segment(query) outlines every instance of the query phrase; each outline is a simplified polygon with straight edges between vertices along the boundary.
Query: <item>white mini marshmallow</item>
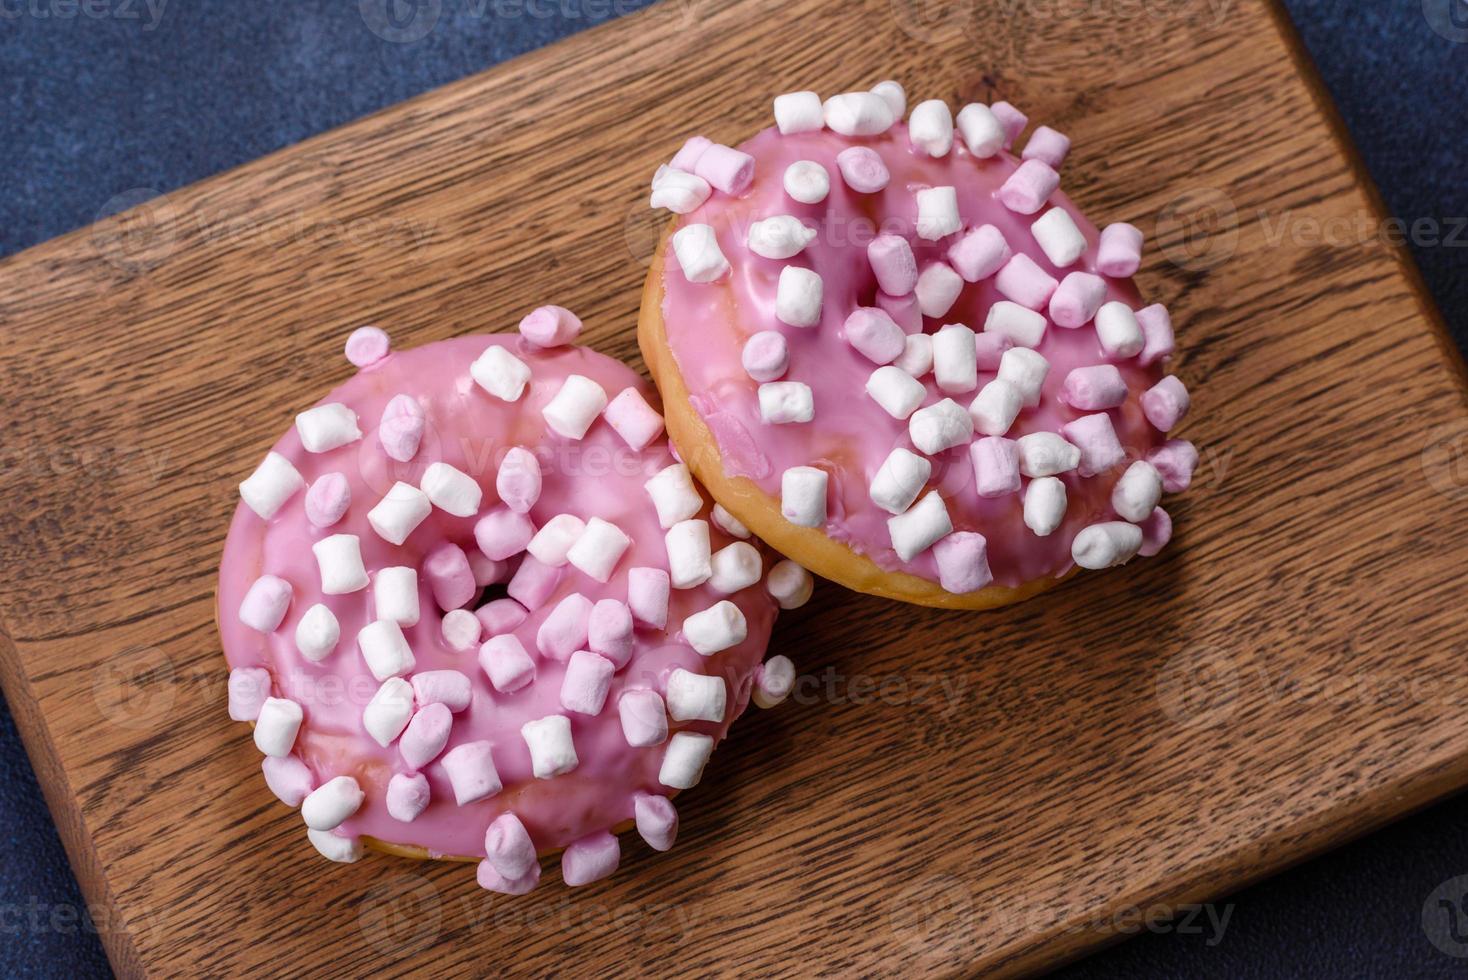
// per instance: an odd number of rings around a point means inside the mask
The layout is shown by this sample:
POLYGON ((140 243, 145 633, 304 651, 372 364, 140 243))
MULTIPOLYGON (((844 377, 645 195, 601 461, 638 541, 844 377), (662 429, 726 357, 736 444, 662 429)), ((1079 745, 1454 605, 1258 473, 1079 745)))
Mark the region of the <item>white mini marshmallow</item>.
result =
POLYGON ((251 475, 239 485, 240 497, 261 519, 270 520, 290 497, 305 487, 305 480, 290 462, 284 456, 271 451, 251 475))
POLYGON ((776 215, 753 223, 749 228, 747 242, 749 249, 762 257, 778 260, 789 259, 800 253, 817 236, 817 231, 804 225, 799 219, 789 215, 776 215))
POLYGON ((610 579, 612 572, 630 545, 632 540, 616 525, 597 517, 592 517, 586 524, 583 532, 567 552, 567 559, 569 563, 596 581, 604 583, 610 579))
POLYGON ((1143 537, 1142 529, 1134 524, 1116 521, 1093 524, 1081 530, 1072 542, 1072 558, 1079 567, 1096 570, 1123 564, 1135 556, 1141 546, 1143 537))
POLYGON ((515 402, 521 397, 531 376, 531 370, 526 364, 500 345, 491 345, 471 364, 470 371, 472 379, 489 394, 504 401, 515 402))
POLYGON ((357 636, 357 643, 364 659, 375 679, 381 682, 393 677, 411 673, 416 665, 415 658, 399 624, 390 620, 376 620, 360 630, 357 636))
POLYGON ((356 413, 342 403, 328 403, 311 408, 296 415, 295 424, 303 447, 310 453, 323 453, 349 444, 360 439, 362 435, 356 413))
POLYGON ((892 450, 872 480, 869 489, 870 499, 881 508, 894 515, 899 515, 907 511, 920 494, 931 474, 931 462, 926 458, 899 447, 892 450))
POLYGON ((721 594, 732 594, 759 582, 763 572, 761 559, 758 550, 751 544, 741 541, 732 543, 714 553, 711 557, 711 575, 708 581, 709 587, 721 594))
POLYGON ((992 157, 1005 146, 1006 141, 1004 127, 989 107, 975 102, 962 107, 956 117, 956 125, 962 139, 972 155, 979 158, 992 157))
POLYGON ((793 524, 805 527, 820 527, 825 523, 827 512, 826 498, 827 494, 828 474, 823 470, 807 466, 796 466, 785 470, 782 475, 781 492, 781 512, 785 519, 793 524))
POLYGON ((777 655, 768 659, 759 669, 751 695, 753 702, 762 709, 770 709, 783 702, 793 689, 796 677, 794 665, 789 658, 782 655, 777 655))
POLYGON ((943 100, 927 100, 913 107, 908 120, 909 137, 912 145, 930 157, 943 157, 949 153, 953 145, 954 125, 952 112, 943 100))
POLYGON ((570 514, 560 514, 553 517, 537 530, 526 547, 526 551, 538 561, 550 567, 562 567, 567 563, 570 550, 584 532, 586 525, 580 518, 570 514))
POLYGON ((894 80, 883 80, 869 90, 883 99, 887 104, 895 120, 901 119, 906 113, 906 93, 904 87, 898 82, 894 80))
POLYGON ((889 129, 897 119, 884 97, 871 92, 853 92, 833 96, 823 104, 823 118, 826 126, 842 136, 866 136, 877 135, 889 129))
POLYGON ((1067 505, 1067 495, 1065 485, 1058 477, 1046 476, 1030 480, 1024 492, 1023 517, 1026 526, 1038 536, 1045 537, 1055 531, 1063 521, 1067 505))
POLYGON ((724 720, 727 704, 727 687, 722 677, 697 674, 677 667, 668 678, 666 700, 668 712, 674 721, 701 721, 720 722, 724 720))
POLYGON ((542 414, 549 426, 557 433, 568 438, 580 440, 607 405, 608 397, 604 389, 596 382, 581 375, 571 374, 565 380, 558 392, 542 410, 542 414))
POLYGON ((470 517, 477 513, 482 500, 482 490, 477 482, 466 473, 446 463, 434 462, 427 467, 420 481, 420 488, 428 498, 431 504, 454 516, 461 517, 470 517))
POLYGON ((977 387, 977 357, 974 331, 962 324, 950 324, 942 327, 932 338, 934 378, 939 389, 948 394, 966 393, 977 387))
POLYGON ((742 643, 747 638, 747 622, 740 608, 728 600, 722 600, 714 605, 685 619, 682 630, 685 640, 695 651, 704 656, 708 656, 742 643))
POLYGON ((822 101, 815 91, 799 91, 776 96, 773 102, 773 112, 779 132, 783 135, 805 132, 818 131, 823 128, 824 120, 822 101))
POLYGON ((751 531, 731 513, 721 505, 716 503, 712 509, 711 516, 712 522, 730 536, 741 539, 747 539, 751 537, 751 531))
POLYGON ((663 208, 678 214, 690 213, 702 205, 712 193, 710 185, 702 177, 671 167, 661 166, 654 176, 649 204, 653 208, 663 208))
POLYGON ((322 539, 311 545, 319 567, 322 593, 326 595, 341 595, 355 592, 367 586, 368 576, 362 559, 359 536, 347 534, 335 534, 322 539))
POLYGON ((420 609, 417 571, 414 567, 394 566, 380 569, 376 574, 373 584, 373 594, 375 617, 382 620, 390 620, 402 626, 412 626, 417 624, 420 618, 420 609))
POLYGON ((1022 393, 1010 382, 996 378, 984 386, 969 406, 969 413, 973 421, 975 430, 987 436, 1002 436, 1007 433, 1023 406, 1022 393))
POLYGON ((800 327, 813 327, 820 322, 823 297, 823 281, 819 274, 809 269, 792 265, 782 268, 778 283, 775 311, 777 319, 791 326, 800 327))
MULTIPOLYGON (((483 627, 478 618, 469 609, 454 609, 445 613, 440 625, 440 634, 445 643, 450 649, 460 652, 466 652, 476 649, 483 634, 483 627)), ((475 563, 475 555, 471 552, 470 557, 471 564, 475 563)))
POLYGON ((781 609, 789 610, 801 607, 808 601, 813 593, 813 578, 808 571, 794 562, 787 559, 776 563, 766 577, 766 589, 777 602, 781 609))
POLYGON ((947 314, 962 293, 965 281, 952 267, 942 262, 935 262, 926 266, 919 275, 915 290, 919 307, 924 316, 938 318, 947 314))
POLYGON ((414 694, 412 686, 408 681, 395 677, 383 682, 363 711, 362 720, 364 729, 381 746, 386 748, 400 735, 407 726, 414 712, 414 694))
POLYGON ((933 365, 932 335, 921 333, 906 335, 904 352, 891 364, 915 378, 921 378, 931 370, 933 365))
POLYGON ((813 394, 809 386, 800 382, 772 382, 759 385, 758 394, 762 420, 767 424, 782 424, 810 422, 814 416, 813 394))
POLYGON ((533 775, 539 779, 548 779, 573 771, 579 762, 572 737, 569 717, 557 714, 526 723, 521 728, 521 733, 531 755, 533 775))
POLYGON ((961 230, 962 222, 959 212, 955 188, 950 185, 920 189, 915 194, 918 210, 916 228, 918 235, 923 239, 934 241, 961 230))
POLYGON ((364 849, 360 838, 343 837, 327 831, 320 831, 308 828, 307 835, 309 841, 321 856, 334 863, 354 863, 362 857, 364 849))
POLYGON ((363 802, 365 795, 354 778, 349 776, 336 776, 310 793, 302 802, 301 814, 308 827, 316 831, 329 831, 334 829, 355 813, 363 802))
POLYGON ((1080 461, 1080 450, 1056 432, 1040 431, 1021 436, 1017 441, 1020 471, 1023 475, 1032 479, 1055 476, 1074 470, 1080 461))
POLYGON ((709 528, 707 521, 696 519, 687 519, 674 524, 665 534, 665 543, 668 557, 671 586, 676 589, 687 589, 696 587, 707 581, 712 573, 709 528))
POLYGON ((660 524, 666 530, 678 522, 692 517, 700 511, 705 502, 694 485, 688 467, 681 462, 666 467, 644 483, 644 488, 650 497, 657 512, 660 524))
POLYGON ((241 622, 248 627, 262 633, 273 633, 283 621, 293 598, 293 589, 290 583, 274 575, 262 575, 250 587, 241 603, 238 614, 241 622))
POLYGON ((909 418, 909 437, 918 450, 928 456, 968 442, 973 438, 974 427, 971 415, 952 399, 946 398, 936 403, 918 410, 909 418))
POLYGON ((1045 334, 1047 321, 1044 315, 1007 300, 994 302, 987 314, 984 331, 1006 337, 1016 346, 1033 348, 1039 345, 1045 334))
POLYGON ((1075 263, 1087 249, 1086 239, 1066 210, 1055 206, 1032 223, 1031 231, 1036 241, 1051 263, 1058 268, 1065 268, 1075 263))
POLYGON ((298 623, 295 633, 295 642, 298 650, 305 659, 314 663, 319 663, 334 650, 340 638, 340 626, 336 616, 326 605, 318 603, 307 610, 298 623))
POLYGON ((256 747, 266 756, 277 758, 290 754, 303 721, 303 710, 301 705, 288 699, 269 697, 263 703, 256 719, 253 735, 256 747))
POLYGON ((431 512, 433 506, 425 493, 410 484, 398 481, 368 514, 368 521, 378 535, 391 544, 402 545, 407 538, 431 512))
POLYGON ((810 204, 820 203, 828 196, 830 188, 829 172, 820 164, 813 161, 800 160, 787 167, 783 176, 783 186, 786 194, 799 203, 810 204))
POLYGON ((1111 497, 1111 505, 1119 516, 1134 523, 1140 523, 1150 516, 1159 503, 1163 489, 1161 476, 1156 467, 1146 461, 1138 460, 1129 466, 1114 486, 1111 497))
POLYGON ((1011 347, 1002 354, 997 376, 998 380, 1006 381, 1019 391, 1024 407, 1032 408, 1039 405, 1044 382, 1049 372, 1049 361, 1033 349, 1025 347, 1011 347))
POLYGON ((952 523, 940 493, 935 490, 930 492, 905 512, 888 520, 888 527, 894 549, 901 560, 908 561, 953 531, 952 523))
POLYGON ((1134 312, 1126 304, 1119 301, 1111 301, 1102 305, 1095 315, 1094 325, 1102 350, 1109 356, 1116 358, 1129 358, 1141 352, 1146 339, 1134 312))
POLYGON ((893 365, 880 367, 872 373, 865 386, 866 393, 895 419, 905 420, 916 410, 926 395, 925 386, 910 374, 893 365))
POLYGON ((713 738, 707 735, 681 731, 674 734, 670 740, 661 765, 658 779, 661 784, 678 789, 688 789, 698 784, 714 746, 713 738))
POLYGON ((713 228, 706 224, 696 223, 684 226, 674 233, 671 240, 674 256, 685 277, 691 282, 698 283, 713 282, 728 273, 730 266, 720 248, 713 228))

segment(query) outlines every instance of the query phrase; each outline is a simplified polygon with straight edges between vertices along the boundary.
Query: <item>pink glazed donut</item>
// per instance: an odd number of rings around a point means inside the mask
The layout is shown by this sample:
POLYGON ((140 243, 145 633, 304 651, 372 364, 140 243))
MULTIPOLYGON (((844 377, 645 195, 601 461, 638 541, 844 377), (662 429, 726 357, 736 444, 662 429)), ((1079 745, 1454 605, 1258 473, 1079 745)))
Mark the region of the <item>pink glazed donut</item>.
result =
POLYGON ((1171 321, 1162 305, 1144 306, 1130 278, 1139 266, 1142 233, 1127 223, 1096 230, 1057 187, 1069 139, 1042 125, 1017 157, 1009 150, 1028 120, 1007 103, 965 105, 955 117, 942 100, 922 102, 907 117, 902 87, 886 81, 870 92, 846 93, 822 102, 814 91, 781 95, 773 105, 777 124, 734 149, 694 136, 654 178, 651 204, 674 212, 647 279, 639 326, 639 345, 663 396, 670 439, 717 502, 769 544, 806 569, 860 591, 933 606, 986 609, 1045 590, 1078 567, 1099 569, 1158 552, 1172 533, 1160 494, 1186 489, 1198 456, 1190 443, 1169 437, 1188 409, 1188 390, 1162 367, 1174 348, 1171 321))
POLYGON ((631 826, 656 850, 671 847, 678 824, 670 796, 697 783, 711 751, 751 700, 770 707, 788 694, 794 669, 783 656, 761 664, 778 605, 796 606, 809 595, 809 579, 792 566, 769 569, 746 531, 729 521, 710 527, 703 497, 669 449, 644 383, 620 362, 571 344, 581 323, 566 309, 545 307, 525 318, 519 335, 462 337, 397 354, 375 327, 354 333, 346 352, 360 372, 297 419, 244 484, 225 547, 218 586, 218 622, 230 672, 229 716, 253 724, 268 786, 287 805, 300 808, 313 845, 330 860, 355 861, 365 842, 392 854, 480 861, 478 881, 490 891, 522 894, 540 879, 539 855, 561 849, 565 883, 577 886, 609 875, 619 863, 618 831, 631 826))

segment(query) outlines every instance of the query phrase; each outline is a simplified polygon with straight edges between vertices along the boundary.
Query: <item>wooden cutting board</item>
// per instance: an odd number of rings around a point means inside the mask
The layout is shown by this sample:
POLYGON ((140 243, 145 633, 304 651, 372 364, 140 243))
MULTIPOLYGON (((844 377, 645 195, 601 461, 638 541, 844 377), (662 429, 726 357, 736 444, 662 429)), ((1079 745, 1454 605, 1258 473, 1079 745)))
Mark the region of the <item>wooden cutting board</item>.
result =
POLYGON ((3 684, 114 964, 121 975, 408 973, 547 974, 1020 972, 1056 963, 1126 933, 1128 909, 1164 910, 1225 892, 1386 822, 1468 783, 1468 671, 1461 577, 1468 562, 1465 376, 1423 294, 1298 45, 1273 5, 1230 0, 1097 4, 672 0, 46 244, 0 264, 0 382, 5 408, 0 520, 3 684), (629 840, 619 875, 572 894, 552 869, 533 896, 512 901, 479 891, 468 868, 381 858, 331 867, 310 852, 298 817, 267 794, 245 729, 228 722, 211 592, 236 485, 301 408, 348 375, 339 345, 353 325, 387 324, 400 346, 513 325, 529 306, 553 300, 581 311, 596 349, 635 360, 634 310, 659 219, 644 208, 648 176, 693 130, 732 143, 770 121, 769 96, 799 86, 833 93, 892 75, 924 98, 1010 100, 1075 138, 1066 186, 1097 221, 1132 220, 1149 234, 1143 292, 1171 305, 1196 409, 1185 430, 1203 449, 1195 487, 1174 506, 1178 537, 1163 557, 1073 581, 1051 594, 995 614, 941 613, 819 588, 815 602, 780 621, 775 641, 805 672, 793 702, 742 721, 682 810, 679 847, 662 857, 629 840))

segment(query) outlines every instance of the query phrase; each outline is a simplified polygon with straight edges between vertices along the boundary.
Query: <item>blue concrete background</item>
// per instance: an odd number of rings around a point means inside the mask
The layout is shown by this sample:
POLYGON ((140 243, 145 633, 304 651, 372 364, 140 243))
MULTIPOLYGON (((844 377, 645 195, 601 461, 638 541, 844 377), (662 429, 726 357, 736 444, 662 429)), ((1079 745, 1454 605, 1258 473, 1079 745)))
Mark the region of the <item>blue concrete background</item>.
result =
MULTIPOLYGON (((92 222, 115 195, 142 187, 167 192, 641 6, 647 0, 557 0, 555 4, 490 6, 495 0, 296 0, 288 2, 209 2, 205 0, 0 0, 0 150, 5 158, 0 197, 0 256, 92 222), (416 36, 436 8, 438 20, 426 37, 416 36)), ((1167 928, 1123 924, 1113 932, 1134 938, 1063 971, 1073 977, 1461 976, 1468 971, 1468 941, 1442 932, 1434 889, 1468 870, 1468 798, 1459 798, 1234 896, 1167 928)), ((1468 0, 1285 0, 1391 211, 1408 223, 1429 218, 1439 233, 1415 235, 1413 252, 1461 347, 1468 347, 1468 228, 1448 240, 1468 211, 1468 0)), ((94 929, 76 917, 83 904, 8 712, 0 711, 0 830, 8 846, 0 872, 0 932, 4 974, 17 977, 90 977, 109 971, 94 929)))

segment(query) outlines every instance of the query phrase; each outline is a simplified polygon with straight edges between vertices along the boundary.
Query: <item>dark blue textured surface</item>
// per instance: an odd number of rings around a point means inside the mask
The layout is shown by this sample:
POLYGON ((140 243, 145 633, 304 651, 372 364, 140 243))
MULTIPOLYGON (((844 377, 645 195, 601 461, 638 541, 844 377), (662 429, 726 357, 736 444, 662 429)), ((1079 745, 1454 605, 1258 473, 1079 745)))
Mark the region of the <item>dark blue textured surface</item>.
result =
MULTIPOLYGON (((642 5, 646 0, 557 0, 556 4, 471 0, 292 0, 284 3, 139 0, 0 0, 0 144, 7 156, 0 192, 0 256, 91 222, 115 195, 141 188, 167 192, 642 5), (391 5, 401 17, 375 17, 391 5)), ((1123 922, 1116 934, 1141 936, 1070 968, 1071 977, 1453 976, 1468 973, 1468 958, 1452 957, 1429 942, 1422 912, 1435 887, 1468 869, 1468 799, 1456 799, 1358 843, 1215 904, 1214 917, 1229 916, 1220 941, 1205 914, 1194 918, 1198 931, 1148 929, 1123 922)), ((1427 218, 1413 251, 1461 346, 1468 346, 1468 228, 1456 246, 1445 241, 1468 211, 1468 2, 1460 0, 1286 0, 1391 211, 1409 222, 1427 218)), ((0 939, 7 976, 78 977, 105 975, 108 968, 61 849, 8 712, 0 714, 0 819, 8 845, 0 876, 0 939)))

